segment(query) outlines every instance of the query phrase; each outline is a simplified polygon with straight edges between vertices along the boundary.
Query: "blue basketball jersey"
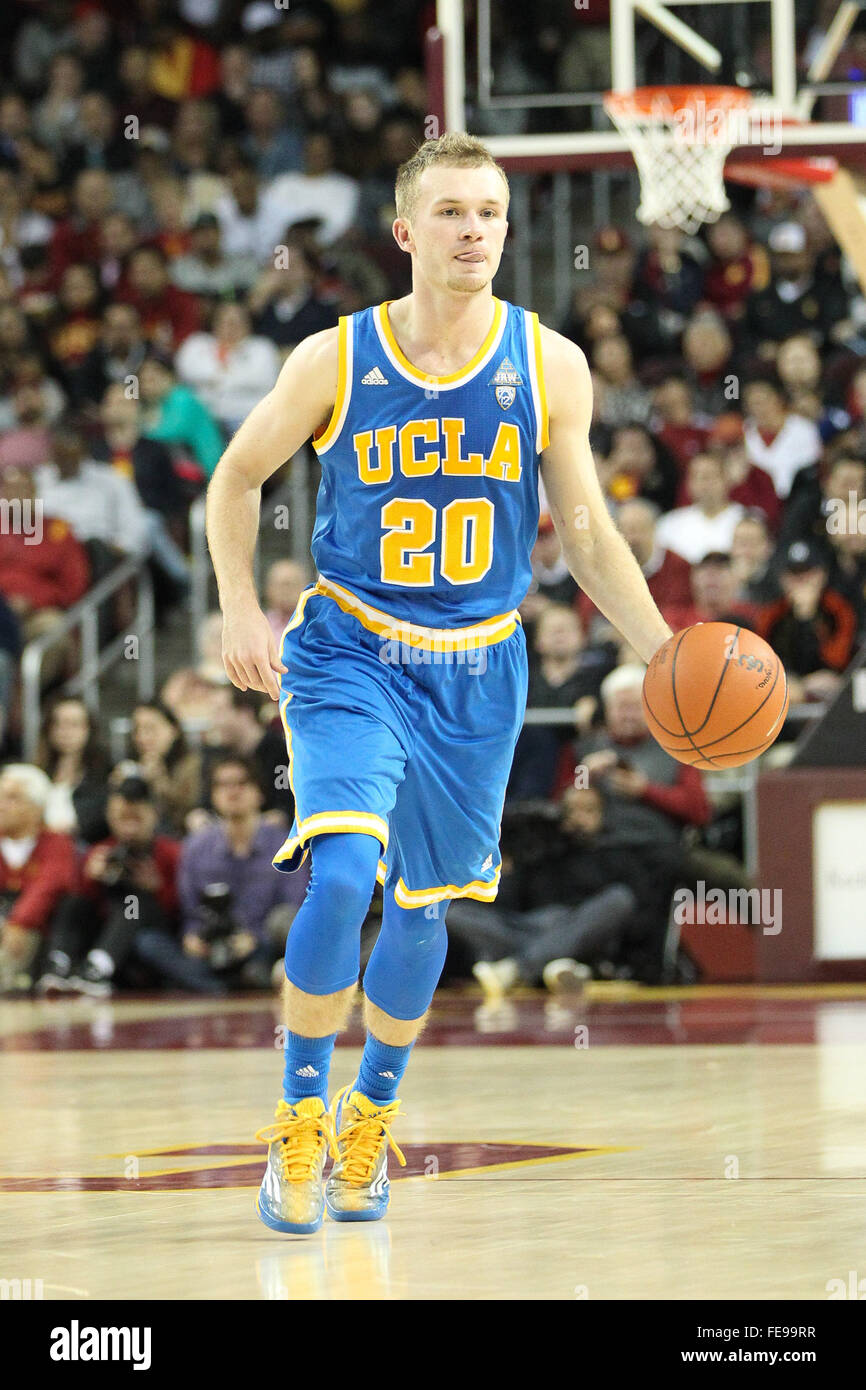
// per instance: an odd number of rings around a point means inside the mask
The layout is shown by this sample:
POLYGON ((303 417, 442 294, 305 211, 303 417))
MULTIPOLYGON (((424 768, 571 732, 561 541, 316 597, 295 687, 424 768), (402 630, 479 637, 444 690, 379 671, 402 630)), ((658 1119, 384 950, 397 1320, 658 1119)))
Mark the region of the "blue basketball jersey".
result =
POLYGON ((438 628, 464 627, 516 609, 531 582, 530 556, 538 526, 538 457, 549 441, 538 315, 494 297, 492 326, 475 357, 459 372, 441 378, 423 373, 408 361, 396 341, 388 319, 388 302, 339 319, 339 381, 331 419, 312 440, 323 467, 311 551, 320 576, 378 610, 415 625, 438 628))

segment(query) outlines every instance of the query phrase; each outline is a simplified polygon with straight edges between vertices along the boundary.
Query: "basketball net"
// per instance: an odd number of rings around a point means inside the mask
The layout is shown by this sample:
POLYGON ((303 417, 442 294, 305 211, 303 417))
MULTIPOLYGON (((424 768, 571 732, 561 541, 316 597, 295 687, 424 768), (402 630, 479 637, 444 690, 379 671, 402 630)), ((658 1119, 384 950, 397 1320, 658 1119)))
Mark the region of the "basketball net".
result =
POLYGON ((669 228, 678 227, 691 236, 703 223, 714 221, 730 206, 724 187, 724 165, 732 147, 742 142, 743 116, 752 103, 749 93, 737 88, 704 86, 700 87, 645 87, 626 93, 607 92, 604 99, 605 110, 631 147, 640 178, 641 202, 636 215, 641 222, 669 228))

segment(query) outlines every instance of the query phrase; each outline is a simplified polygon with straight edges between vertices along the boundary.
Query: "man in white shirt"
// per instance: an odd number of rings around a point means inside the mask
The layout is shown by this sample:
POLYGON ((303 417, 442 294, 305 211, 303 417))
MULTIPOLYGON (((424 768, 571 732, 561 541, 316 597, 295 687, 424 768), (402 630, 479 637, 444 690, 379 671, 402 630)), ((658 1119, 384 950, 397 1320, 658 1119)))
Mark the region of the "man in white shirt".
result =
POLYGON ((151 548, 147 514, 132 481, 107 464, 87 459, 84 438, 74 422, 68 419, 57 423, 52 440, 52 461, 37 468, 35 472, 37 491, 47 514, 66 521, 78 539, 85 543, 95 539, 127 556, 146 556, 151 548))
POLYGON ((789 412, 781 389, 771 381, 762 379, 751 382, 744 387, 744 398, 747 414, 745 441, 748 460, 770 474, 778 496, 782 499, 789 497, 796 474, 801 470, 818 462, 823 449, 818 427, 810 420, 789 412))
POLYGON ((183 343, 175 358, 175 367, 179 378, 197 394, 230 437, 254 406, 275 384, 281 365, 280 355, 274 344, 265 337, 252 334, 249 311, 242 303, 227 302, 220 305, 214 315, 212 333, 193 333, 183 343))
POLYGON ((228 192, 217 200, 214 211, 219 223, 223 255, 230 257, 252 257, 258 265, 273 264, 275 247, 283 241, 288 214, 284 208, 276 208, 266 203, 265 192, 253 163, 234 163, 227 175, 228 192))
POLYGON ((696 564, 711 552, 730 553, 735 528, 744 514, 743 505, 729 500, 729 489, 724 460, 709 454, 698 454, 690 461, 687 477, 689 492, 693 499, 692 505, 675 509, 660 518, 656 531, 657 544, 680 555, 690 564, 696 564))
POLYGON ((282 240, 285 228, 302 221, 319 218, 321 225, 317 238, 320 245, 328 246, 338 240, 356 220, 360 198, 360 185, 356 180, 335 170, 333 141, 325 132, 315 132, 307 137, 304 148, 304 172, 278 175, 268 186, 263 199, 265 206, 282 216, 284 226, 277 241, 282 240))

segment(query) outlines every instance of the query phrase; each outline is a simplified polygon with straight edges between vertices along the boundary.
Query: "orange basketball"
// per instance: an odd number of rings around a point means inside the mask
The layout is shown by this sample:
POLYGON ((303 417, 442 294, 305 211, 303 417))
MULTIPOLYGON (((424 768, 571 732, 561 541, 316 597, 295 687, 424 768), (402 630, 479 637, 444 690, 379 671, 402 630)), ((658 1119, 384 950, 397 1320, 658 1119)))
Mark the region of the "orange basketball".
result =
POLYGON ((762 754, 774 741, 782 728, 788 707, 787 679, 780 659, 763 639, 734 623, 714 622, 694 625, 676 634, 656 652, 647 670, 643 688, 643 704, 649 729, 661 746, 676 759, 703 770, 718 770, 742 765, 762 754))

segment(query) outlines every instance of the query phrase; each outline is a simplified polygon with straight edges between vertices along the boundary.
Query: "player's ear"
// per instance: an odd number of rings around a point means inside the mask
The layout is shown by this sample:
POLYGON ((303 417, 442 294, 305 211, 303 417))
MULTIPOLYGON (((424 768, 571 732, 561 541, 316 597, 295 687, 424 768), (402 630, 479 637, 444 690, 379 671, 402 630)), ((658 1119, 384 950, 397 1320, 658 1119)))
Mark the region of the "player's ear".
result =
POLYGON ((405 219, 397 218, 392 225, 392 232, 397 243, 401 250, 407 253, 411 253, 415 248, 412 240, 412 236, 410 224, 405 219))

